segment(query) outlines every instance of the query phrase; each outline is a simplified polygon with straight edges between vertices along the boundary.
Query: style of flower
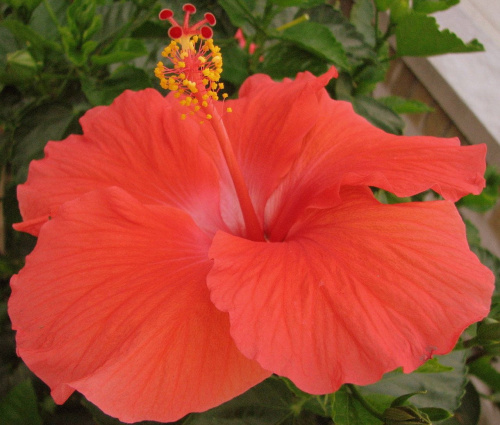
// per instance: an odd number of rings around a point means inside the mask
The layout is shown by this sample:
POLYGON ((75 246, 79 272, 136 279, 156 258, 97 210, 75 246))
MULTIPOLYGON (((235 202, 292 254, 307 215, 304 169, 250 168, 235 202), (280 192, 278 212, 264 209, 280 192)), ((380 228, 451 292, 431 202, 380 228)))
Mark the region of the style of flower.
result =
MULTIPOLYGON (((460 147, 457 139, 396 136, 382 132, 354 113, 349 103, 330 99, 323 86, 337 74, 334 68, 318 78, 305 72, 292 81, 275 82, 265 75, 253 75, 243 84, 237 100, 218 101, 222 60, 219 50, 197 30, 185 19, 182 27, 175 23, 171 35, 177 37, 166 53, 173 66, 159 65, 156 73, 173 93, 165 98, 155 90, 122 93, 110 107, 94 107, 81 119, 83 134, 47 144, 44 159, 32 162, 27 181, 17 192, 24 221, 15 227, 39 237, 20 274, 13 277, 9 312, 17 337, 18 352, 30 369, 51 387, 54 400, 62 404, 76 389, 109 414, 128 422, 142 420, 173 421, 188 413, 208 409, 238 395, 274 373, 290 378, 300 389, 315 394, 334 392, 344 383, 370 384, 398 366, 410 373, 432 355, 450 352, 464 328, 487 315, 494 277, 469 250, 463 224, 453 202, 468 193, 479 193, 483 186, 485 146, 460 147), (405 198, 431 188, 446 200, 385 205, 377 201, 369 187, 374 186, 405 198)), ((186 16, 195 12, 194 6, 186 5, 186 16)), ((162 17, 174 21, 169 10, 162 17)))

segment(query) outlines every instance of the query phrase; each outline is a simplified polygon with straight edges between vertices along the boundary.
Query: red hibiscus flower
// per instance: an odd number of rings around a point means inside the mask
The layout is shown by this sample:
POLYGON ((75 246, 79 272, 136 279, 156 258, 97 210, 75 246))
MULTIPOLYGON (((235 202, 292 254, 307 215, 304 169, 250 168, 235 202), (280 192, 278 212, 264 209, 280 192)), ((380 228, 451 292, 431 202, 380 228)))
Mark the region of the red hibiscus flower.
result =
POLYGON ((261 74, 246 80, 237 100, 218 101, 220 54, 209 40, 196 50, 182 47, 184 26, 174 33, 182 46, 169 46, 174 68, 159 67, 162 83, 177 91, 165 98, 154 90, 122 93, 111 106, 91 109, 82 119, 83 134, 47 144, 44 159, 32 162, 27 182, 19 187, 18 196, 24 222, 16 227, 39 237, 21 272, 13 278, 9 311, 17 337, 18 352, 29 367, 50 386, 56 403, 63 403, 76 389, 109 414, 128 422, 142 420, 173 421, 192 411, 202 411, 235 397, 273 373, 288 377, 303 390, 314 394, 334 392, 344 383, 367 384, 377 381, 384 373, 400 366, 410 373, 432 355, 450 352, 464 328, 487 315, 494 277, 469 250, 463 224, 453 202, 468 193, 479 193, 483 185, 485 146, 460 147, 457 139, 396 136, 384 133, 353 112, 351 104, 330 99, 323 87, 337 72, 333 69, 319 78, 305 72, 292 81, 276 82, 261 74), (441 201, 383 205, 374 198, 370 185, 405 197, 431 188, 445 198, 441 201))

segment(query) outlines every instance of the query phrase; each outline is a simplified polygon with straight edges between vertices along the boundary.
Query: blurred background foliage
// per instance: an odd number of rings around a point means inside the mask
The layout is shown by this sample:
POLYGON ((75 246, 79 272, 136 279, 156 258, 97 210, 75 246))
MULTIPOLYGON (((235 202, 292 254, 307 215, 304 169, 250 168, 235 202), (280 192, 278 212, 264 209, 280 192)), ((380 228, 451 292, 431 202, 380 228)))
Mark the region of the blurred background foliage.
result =
MULTIPOLYGON (((11 425, 70 424, 119 424, 76 393, 63 407, 54 404, 45 385, 36 378, 16 356, 14 337, 7 314, 10 276, 21 268, 25 257, 34 247, 34 237, 13 231, 12 224, 21 220, 16 199, 16 186, 25 181, 30 161, 42 157, 45 144, 50 140, 60 140, 72 133, 80 133, 79 119, 90 107, 109 104, 125 89, 160 88, 152 71, 167 40, 168 25, 156 19, 160 10, 168 6, 180 17, 183 2, 162 0, 4 0, 0 5, 0 185, 3 225, 0 240, 0 424, 11 425)), ((456 5, 460 0, 350 0, 336 1, 314 0, 201 0, 192 2, 201 12, 210 11, 217 17, 214 38, 223 51, 226 91, 234 97, 245 78, 255 73, 265 73, 276 79, 291 77, 304 70, 319 75, 335 64, 341 75, 327 87, 331 97, 351 101, 357 112, 385 131, 402 135, 403 123, 400 114, 429 112, 430 108, 424 103, 393 97, 374 99, 371 94, 378 83, 384 80, 391 61, 402 56, 427 56, 439 54, 481 51, 483 46, 476 40, 465 42, 448 30, 439 28, 432 14, 456 5)), ((378 383, 367 387, 343 386, 336 394, 312 396, 299 391, 290 381, 273 377, 233 400, 208 412, 189 415, 178 424, 333 424, 341 425, 418 424, 442 421, 444 425, 478 424, 480 396, 500 404, 500 374, 495 366, 500 352, 500 299, 497 291, 494 297, 490 317, 468 329, 452 354, 431 360, 410 376, 396 370, 387 375, 378 383), (467 378, 473 375, 488 387, 480 394, 467 378)), ((467 196, 459 202, 459 207, 484 212, 493 207, 499 197, 500 175, 494 168, 487 168, 487 189, 479 196, 467 196)), ((500 260, 482 247, 478 231, 471 222, 466 222, 470 245, 484 263, 500 276, 500 260)), ((378 190, 378 200, 389 203, 410 201, 378 190)), ((413 199, 420 200, 433 195, 423 193, 413 199)))

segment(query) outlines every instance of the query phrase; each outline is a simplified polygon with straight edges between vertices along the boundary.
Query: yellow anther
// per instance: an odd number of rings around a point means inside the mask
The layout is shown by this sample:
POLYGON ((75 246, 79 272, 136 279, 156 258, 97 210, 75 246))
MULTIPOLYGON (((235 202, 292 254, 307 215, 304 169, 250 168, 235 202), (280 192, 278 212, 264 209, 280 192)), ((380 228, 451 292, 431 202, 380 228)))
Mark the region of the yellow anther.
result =
POLYGON ((181 61, 179 61, 176 66, 179 68, 185 68, 186 66, 185 62, 181 61))
POLYGON ((193 38, 193 42, 196 43, 198 42, 199 38, 197 35, 194 35, 193 38))
POLYGON ((202 64, 206 63, 206 58, 202 56, 199 56, 198 59, 202 64))
POLYGON ((208 114, 207 113, 206 117, 208 120, 212 119, 212 115, 208 114))
POLYGON ((186 114, 181 114, 181 119, 184 120, 186 119, 186 114))
POLYGON ((224 83, 219 83, 218 87, 219 85, 219 89, 224 89, 224 83))
POLYGON ((203 101, 202 104, 203 107, 207 107, 208 106, 208 102, 207 101, 203 101))
POLYGON ((227 93, 223 93, 222 95, 223 99, 225 99, 229 96, 228 95, 227 93))
POLYGON ((202 108, 198 105, 194 107, 194 111, 196 112, 200 110, 202 108))
POLYGON ((226 110, 229 114, 230 113, 233 111, 231 107, 227 107, 229 108, 226 108, 226 110))

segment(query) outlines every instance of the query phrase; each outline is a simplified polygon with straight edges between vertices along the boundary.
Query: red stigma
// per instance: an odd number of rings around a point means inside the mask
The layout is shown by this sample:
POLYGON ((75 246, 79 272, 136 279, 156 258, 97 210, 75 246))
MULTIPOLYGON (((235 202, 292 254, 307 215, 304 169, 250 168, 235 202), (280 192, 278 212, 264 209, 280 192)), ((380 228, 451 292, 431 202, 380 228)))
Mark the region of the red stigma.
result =
POLYGON ((185 3, 182 8, 185 14, 182 26, 173 18, 174 14, 172 10, 168 9, 163 9, 159 14, 159 19, 168 21, 173 25, 168 32, 169 37, 173 39, 178 39, 184 36, 189 37, 196 35, 201 35, 203 38, 208 39, 212 38, 213 34, 213 30, 207 26, 203 26, 206 24, 213 26, 216 22, 215 16, 211 13, 205 13, 203 19, 191 26, 189 24, 190 15, 196 13, 196 7, 189 3, 185 3))
POLYGON ((184 4, 182 9, 183 9, 184 12, 194 14, 196 11, 196 7, 194 5, 187 3, 188 4, 184 4))
POLYGON ((159 19, 162 20, 166 20, 173 17, 173 13, 171 10, 167 9, 163 9, 159 14, 159 19))

